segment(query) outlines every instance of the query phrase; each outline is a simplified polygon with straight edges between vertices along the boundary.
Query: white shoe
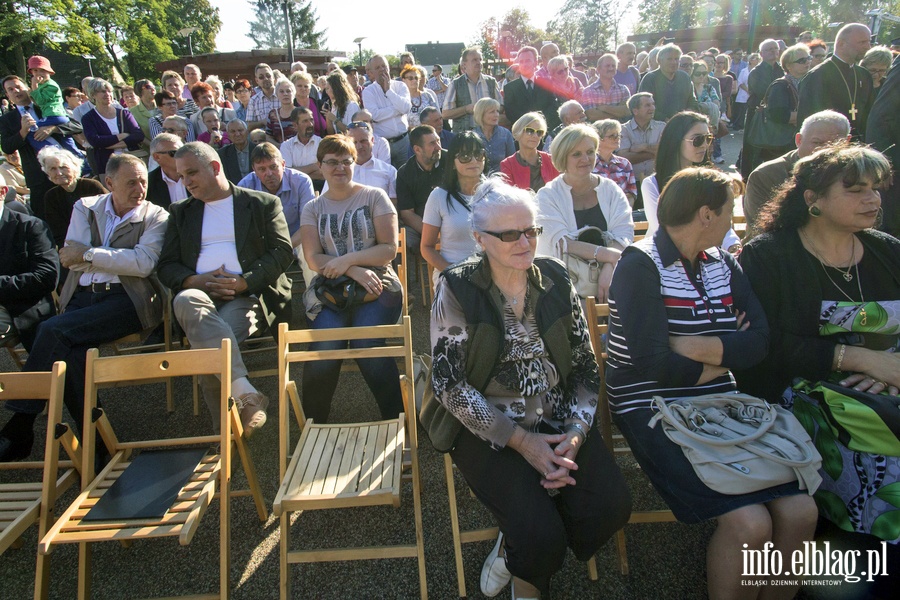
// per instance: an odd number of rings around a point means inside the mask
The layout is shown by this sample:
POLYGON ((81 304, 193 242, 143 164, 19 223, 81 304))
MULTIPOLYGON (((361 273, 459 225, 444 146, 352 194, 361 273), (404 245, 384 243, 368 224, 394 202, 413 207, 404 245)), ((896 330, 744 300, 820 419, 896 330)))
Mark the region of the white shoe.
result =
POLYGON ((500 556, 500 551, 503 545, 503 535, 501 531, 492 550, 488 555, 485 560, 481 574, 480 583, 481 592, 487 597, 494 597, 502 591, 510 581, 512 576, 507 569, 505 556, 500 556))

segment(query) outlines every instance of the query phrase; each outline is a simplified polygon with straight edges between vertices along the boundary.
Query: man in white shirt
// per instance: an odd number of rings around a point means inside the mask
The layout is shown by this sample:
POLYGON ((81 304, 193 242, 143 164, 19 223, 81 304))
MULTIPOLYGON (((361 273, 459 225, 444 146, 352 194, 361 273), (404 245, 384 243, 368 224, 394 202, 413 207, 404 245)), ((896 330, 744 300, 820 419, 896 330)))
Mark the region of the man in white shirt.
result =
MULTIPOLYGON (((173 313, 194 348, 218 348, 223 338, 230 338, 232 345, 232 390, 238 406, 245 435, 249 436, 266 422, 268 399, 249 382, 238 344, 267 324, 271 328, 278 322, 290 322, 290 284, 284 273, 292 258, 288 229, 279 199, 269 194, 232 186, 225 176, 220 157, 209 145, 196 142, 184 145, 175 155, 177 168, 190 194, 189 198, 172 206, 170 225, 165 237, 158 270, 160 281, 174 291, 173 313)), ((201 376, 200 385, 216 430, 220 423, 219 380, 213 376, 201 376)))
POLYGON ((159 206, 168 210, 171 204, 186 199, 188 194, 183 182, 176 168, 174 156, 178 149, 183 146, 183 141, 180 137, 167 133, 163 133, 154 138, 150 145, 150 153, 154 160, 159 166, 151 171, 148 176, 147 200, 159 206))
MULTIPOLYGON (((353 175, 353 180, 361 184, 382 189, 396 206, 396 186, 397 170, 391 165, 373 156, 373 135, 368 125, 364 123, 360 123, 348 128, 346 134, 353 139, 357 153, 356 164, 353 175)), ((328 189, 326 183, 323 193, 328 189)))
POLYGON ((281 145, 280 150, 285 162, 285 166, 306 174, 312 179, 316 190, 321 191, 324 184, 324 178, 319 168, 319 162, 317 156, 317 150, 322 138, 314 134, 314 124, 312 111, 305 107, 296 107, 291 114, 291 120, 294 124, 297 131, 297 135, 284 141, 281 145))
POLYGON ((362 102, 372 116, 374 132, 387 140, 391 148, 391 164, 396 167, 403 164, 407 158, 408 113, 412 106, 409 91, 405 83, 391 79, 388 65, 383 56, 375 55, 366 64, 366 74, 372 83, 363 90, 362 102))
POLYGON ((352 117, 352 122, 364 122, 368 124, 373 133, 373 156, 387 163, 391 163, 391 147, 387 140, 374 132, 372 116, 369 111, 362 109, 355 113, 352 117))

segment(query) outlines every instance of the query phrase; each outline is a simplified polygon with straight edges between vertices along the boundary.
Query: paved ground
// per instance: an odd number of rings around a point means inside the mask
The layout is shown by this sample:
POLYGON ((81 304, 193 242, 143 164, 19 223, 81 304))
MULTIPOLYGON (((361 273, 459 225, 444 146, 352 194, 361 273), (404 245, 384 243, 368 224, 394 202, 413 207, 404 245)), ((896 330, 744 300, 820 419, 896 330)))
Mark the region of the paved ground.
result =
MULTIPOLYGON (((631 574, 623 577, 618 569, 612 541, 597 554, 600 581, 589 581, 585 566, 570 556, 553 582, 555 598, 688 599, 705 597, 705 547, 713 525, 684 526, 676 523, 633 525, 626 528, 631 574)), ((217 580, 218 508, 214 502, 192 544, 183 548, 171 539, 147 541, 125 549, 116 544, 94 545, 94 598, 113 599, 214 591, 217 580)), ((293 566, 291 570, 294 598, 350 599, 365 598, 417 598, 419 593, 414 559, 293 566)), ((244 498, 233 500, 231 580, 235 599, 277 598, 279 522, 272 516, 264 525, 258 521, 251 500, 244 498)), ((326 544, 377 544, 397 540, 413 542, 411 498, 408 485, 401 509, 379 508, 304 513, 293 525, 293 540, 305 547, 322 540, 326 544)), ((162 385, 105 391, 103 399, 116 431, 122 439, 153 438, 170 431, 205 434, 210 426, 205 411, 199 418, 192 415, 188 380, 176 381, 176 413, 167 415, 162 385)), ((428 589, 431 599, 456 598, 456 585, 442 457, 420 435, 428 589)), ((33 592, 36 528, 30 529, 22 549, 9 551, 0 558, 1 597, 14 600, 29 598, 33 592)), ((373 399, 358 374, 347 373, 339 386, 331 419, 340 422, 376 419, 378 415, 373 399)), ((267 426, 251 440, 250 446, 269 507, 277 490, 277 411, 272 408, 267 426)), ((74 598, 77 557, 75 547, 62 547, 52 555, 51 598, 74 598)), ((663 508, 662 503, 633 462, 622 461, 635 501, 635 508, 663 508)), ((471 598, 480 598, 478 582, 482 561, 493 544, 485 542, 464 546, 465 568, 471 598)), ((421 293, 413 283, 412 290, 419 301, 412 305, 415 346, 417 352, 428 352, 427 309, 421 306, 421 293)), ((475 500, 461 493, 460 517, 465 528, 491 526, 491 518, 475 500)), ((261 390, 272 398, 277 398, 275 377, 258 380, 261 390)), ((737 155, 737 142, 729 138, 724 143, 729 165, 737 155)), ((5 352, 0 358, 0 370, 11 370, 12 364, 5 352)), ((240 485, 244 476, 238 472, 236 484, 240 485)), ((8 413, 0 413, 0 421, 5 422, 8 413)), ((299 314, 299 302, 295 300, 295 313, 299 314)), ((509 598, 508 590, 497 597, 509 598)))

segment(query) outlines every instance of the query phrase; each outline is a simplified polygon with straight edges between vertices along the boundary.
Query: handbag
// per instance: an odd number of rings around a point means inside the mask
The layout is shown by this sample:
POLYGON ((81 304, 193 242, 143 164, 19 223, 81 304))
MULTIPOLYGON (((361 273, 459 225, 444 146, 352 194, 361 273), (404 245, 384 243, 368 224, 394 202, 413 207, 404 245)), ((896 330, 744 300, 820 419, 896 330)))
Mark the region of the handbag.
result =
MULTIPOLYGON (((757 108, 756 112, 746 128, 745 139, 752 145, 758 148, 769 150, 780 150, 788 146, 793 146, 797 129, 793 125, 777 122, 772 119, 769 111, 768 102, 773 85, 779 80, 777 79, 771 83, 767 89, 763 99, 757 108)), ((796 92, 789 86, 796 105, 796 92)))
MULTIPOLYGON (((573 285, 581 299, 597 295, 597 287, 601 266, 595 259, 585 259, 567 252, 567 242, 569 238, 563 237, 560 241, 561 253, 573 285)), ((606 234, 600 228, 592 226, 585 226, 577 231, 571 239, 588 243, 605 246, 606 234)))
POLYGON ((786 409, 746 394, 712 394, 667 402, 661 397, 655 396, 652 403, 657 411, 647 425, 652 428, 660 422, 666 437, 680 446, 700 480, 712 490, 729 495, 745 494, 796 481, 811 495, 817 490, 823 478, 818 473, 822 460, 807 432, 796 418, 786 409))
POLYGON ((315 295, 322 304, 338 312, 342 312, 377 299, 378 295, 370 293, 356 281, 347 275, 342 275, 336 278, 327 278, 318 274, 312 283, 315 295))
POLYGON ((834 436, 842 444, 853 451, 892 456, 900 456, 900 398, 894 397, 884 394, 871 394, 823 381, 814 384, 804 379, 796 379, 790 391, 795 403, 798 398, 807 401, 814 400, 834 436))

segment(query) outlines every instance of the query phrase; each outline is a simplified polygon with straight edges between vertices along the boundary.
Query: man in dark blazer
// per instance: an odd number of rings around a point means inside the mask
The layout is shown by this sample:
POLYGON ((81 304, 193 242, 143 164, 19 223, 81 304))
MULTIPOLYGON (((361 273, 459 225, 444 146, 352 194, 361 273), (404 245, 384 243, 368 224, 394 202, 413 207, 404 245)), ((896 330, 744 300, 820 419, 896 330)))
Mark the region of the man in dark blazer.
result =
MULTIPOLYGON (((39 108, 33 104, 27 84, 16 75, 9 75, 0 80, 3 89, 12 104, 11 109, 0 117, 0 146, 5 154, 11 154, 18 150, 27 186, 30 191, 30 205, 36 217, 44 218, 44 194, 54 186, 42 170, 38 161, 36 152, 26 138, 30 129, 41 116, 39 108)), ((53 126, 45 126, 34 132, 35 139, 40 140, 46 139, 59 130, 53 126)))
POLYGON ((50 294, 56 286, 59 270, 59 262, 49 230, 43 221, 12 209, 0 200, 0 256, 4 257, 0 264, 0 344, 5 345, 17 339, 30 352, 37 324, 55 314, 55 308, 50 294))
POLYGON ((900 233, 900 55, 894 61, 869 114, 866 132, 866 142, 885 154, 889 159, 893 167, 893 182, 890 188, 882 192, 882 208, 884 212, 883 222, 879 229, 897 237, 900 233))
POLYGON ((541 111, 548 123, 548 131, 552 130, 561 123, 557 112, 558 104, 555 94, 544 85, 540 85, 535 76, 535 72, 537 65, 537 52, 535 48, 526 45, 518 51, 516 66, 520 75, 519 79, 509 82, 504 88, 504 100, 505 114, 511 125, 523 115, 533 111, 541 111))
POLYGON ((174 156, 175 152, 183 146, 183 141, 179 136, 168 133, 161 133, 154 138, 150 145, 150 154, 160 167, 149 172, 148 177, 147 200, 169 211, 170 205, 187 197, 187 191, 176 168, 174 156))
MULTIPOLYGON (((278 196, 235 187, 226 179, 220 157, 210 145, 193 141, 180 148, 175 156, 178 171, 190 195, 186 200, 173 205, 158 268, 159 280, 175 292, 173 311, 193 348, 218 348, 223 338, 232 339, 232 392, 237 401, 245 432, 248 436, 265 423, 268 399, 250 384, 238 344, 267 324, 271 329, 279 322, 290 321, 291 288, 285 272, 293 257, 287 225, 278 196)), ((219 382, 214 376, 202 376, 200 383, 212 418, 214 430, 220 425, 219 382)))
POLYGON ((236 186, 240 180, 252 171, 252 166, 250 162, 250 156, 256 145, 249 141, 249 134, 246 123, 239 119, 229 121, 226 127, 227 133, 231 143, 222 147, 218 152, 222 160, 222 164, 227 180, 236 186))

